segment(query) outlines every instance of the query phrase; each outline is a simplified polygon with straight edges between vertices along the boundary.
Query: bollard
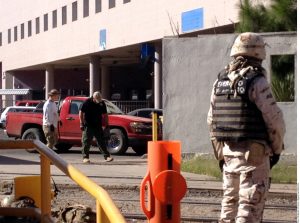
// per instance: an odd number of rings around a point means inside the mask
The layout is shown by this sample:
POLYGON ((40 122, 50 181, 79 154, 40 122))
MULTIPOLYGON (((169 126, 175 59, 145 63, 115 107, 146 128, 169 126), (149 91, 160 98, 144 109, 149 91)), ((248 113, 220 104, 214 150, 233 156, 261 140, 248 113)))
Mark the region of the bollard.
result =
POLYGON ((140 204, 142 209, 150 223, 180 223, 180 201, 184 196, 187 188, 185 179, 183 177, 180 173, 181 153, 180 141, 152 141, 148 143, 148 171, 141 183, 140 194, 140 204), (147 195, 148 208, 146 205, 146 185, 147 186, 148 196, 147 195))

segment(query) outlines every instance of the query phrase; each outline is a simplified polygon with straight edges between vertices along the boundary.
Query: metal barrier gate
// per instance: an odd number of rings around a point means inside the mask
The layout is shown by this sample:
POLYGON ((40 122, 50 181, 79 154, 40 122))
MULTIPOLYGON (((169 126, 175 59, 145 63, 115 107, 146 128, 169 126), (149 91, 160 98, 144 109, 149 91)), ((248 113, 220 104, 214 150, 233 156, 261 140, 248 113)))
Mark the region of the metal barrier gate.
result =
POLYGON ((0 207, 0 216, 30 216, 40 220, 41 223, 54 223, 54 220, 51 216, 51 199, 50 162, 57 167, 81 187, 96 199, 96 223, 127 223, 117 207, 115 205, 107 192, 101 187, 95 183, 73 166, 69 164, 53 151, 44 144, 38 140, 0 140, 0 149, 35 149, 40 153, 41 179, 41 208, 12 208, 0 207))

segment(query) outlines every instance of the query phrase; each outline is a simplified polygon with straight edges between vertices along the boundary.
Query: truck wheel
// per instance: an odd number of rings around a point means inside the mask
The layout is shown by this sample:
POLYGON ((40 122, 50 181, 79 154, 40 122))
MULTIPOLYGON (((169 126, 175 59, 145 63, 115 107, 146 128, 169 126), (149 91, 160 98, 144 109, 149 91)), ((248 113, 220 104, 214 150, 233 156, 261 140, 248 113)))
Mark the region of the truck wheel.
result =
MULTIPOLYGON (((24 133, 23 132, 22 139, 27 140, 39 140, 44 143, 45 143, 45 138, 44 134, 40 129, 36 128, 31 128, 27 129, 24 133)), ((25 149, 29 152, 35 152, 35 149, 25 149)))
POLYGON ((122 130, 118 129, 114 128, 116 129, 110 129, 110 138, 107 143, 108 143, 108 147, 107 148, 110 154, 124 154, 126 151, 128 147, 127 146, 127 141, 126 137, 123 132, 122 130))
POLYGON ((145 146, 141 146, 139 147, 132 147, 132 151, 133 149, 134 151, 137 155, 142 155, 147 154, 147 146, 143 147, 145 146))
POLYGON ((55 147, 58 151, 59 152, 67 152, 73 145, 72 144, 64 143, 59 143, 55 145, 55 147))

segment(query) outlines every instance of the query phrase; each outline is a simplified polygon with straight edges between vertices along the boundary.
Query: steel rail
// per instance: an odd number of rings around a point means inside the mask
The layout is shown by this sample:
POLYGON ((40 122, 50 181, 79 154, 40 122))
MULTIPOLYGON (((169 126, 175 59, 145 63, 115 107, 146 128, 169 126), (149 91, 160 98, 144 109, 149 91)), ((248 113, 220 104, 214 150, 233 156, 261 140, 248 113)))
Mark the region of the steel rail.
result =
MULTIPOLYGON (((207 202, 191 200, 184 199, 179 203, 183 204, 200 205, 206 205, 217 206, 221 206, 221 201, 219 202, 207 202)), ((267 205, 266 204, 265 209, 272 209, 289 210, 297 210, 297 206, 295 205, 267 205)), ((140 200, 136 199, 115 199, 115 202, 140 202, 140 200)))

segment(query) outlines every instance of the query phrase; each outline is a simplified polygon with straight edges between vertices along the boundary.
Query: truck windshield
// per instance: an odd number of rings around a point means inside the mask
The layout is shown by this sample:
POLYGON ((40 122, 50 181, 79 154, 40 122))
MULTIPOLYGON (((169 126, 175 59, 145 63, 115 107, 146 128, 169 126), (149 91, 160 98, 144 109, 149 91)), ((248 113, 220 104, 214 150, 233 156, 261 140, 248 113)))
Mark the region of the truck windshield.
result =
MULTIPOLYGON (((116 105, 109 101, 105 100, 104 99, 106 106, 108 115, 109 114, 124 114, 116 105)), ((72 100, 70 106, 69 114, 78 114, 83 102, 85 101, 79 100, 72 100)))
POLYGON ((110 114, 124 114, 116 105, 109 101, 105 100, 105 102, 107 109, 107 113, 110 114))

